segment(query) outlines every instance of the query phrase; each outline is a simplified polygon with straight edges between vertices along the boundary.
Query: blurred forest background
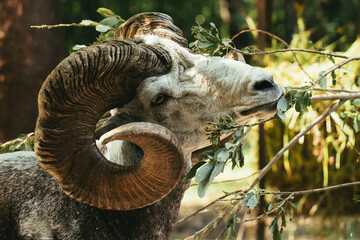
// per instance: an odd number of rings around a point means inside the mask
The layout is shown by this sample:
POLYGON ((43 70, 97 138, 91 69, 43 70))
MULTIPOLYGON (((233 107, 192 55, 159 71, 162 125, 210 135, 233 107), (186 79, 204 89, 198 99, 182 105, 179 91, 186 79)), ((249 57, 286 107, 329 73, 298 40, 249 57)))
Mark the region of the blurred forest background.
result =
MULTIPOLYGON (((294 48, 324 48, 342 53, 348 56, 360 56, 360 0, 185 0, 181 1, 149 0, 116 1, 112 0, 0 0, 0 143, 16 138, 20 134, 34 131, 37 114, 37 95, 42 83, 53 68, 68 55, 75 44, 91 45, 98 35, 94 28, 78 28, 32 29, 32 25, 68 23, 78 23, 85 19, 99 21, 103 18, 95 11, 100 7, 109 8, 125 20, 137 13, 148 11, 157 11, 166 13, 174 19, 174 23, 183 30, 185 36, 190 42, 194 40, 191 34, 191 27, 197 23, 202 24, 206 29, 212 21, 218 27, 223 37, 230 38, 242 30, 256 28, 268 31, 282 38, 294 48)), ((300 142, 273 170, 261 184, 261 188, 275 188, 291 191, 331 185, 360 179, 359 156, 354 149, 360 147, 358 134, 352 127, 352 121, 333 115, 325 123, 320 125, 300 142), (342 132, 339 123, 349 128, 346 134, 342 132)), ((310 112, 300 118, 293 112, 288 113, 288 118, 282 126, 272 122, 260 127, 247 144, 247 152, 254 158, 255 169, 262 168, 277 151, 320 112, 330 104, 314 103, 310 112)), ((360 204, 353 200, 353 195, 360 195, 358 187, 305 196, 298 199, 300 207, 298 213, 308 216, 320 211, 326 216, 344 217, 360 213, 360 204)), ((286 54, 245 57, 250 64, 265 66, 274 76, 276 81, 287 86, 300 86, 308 79, 295 63, 291 53, 286 54)), ((245 33, 233 40, 237 48, 242 49, 248 46, 254 46, 259 49, 277 49, 286 47, 267 36, 257 33, 245 33)), ((317 235, 336 239, 346 238, 348 233, 355 234, 360 238, 360 221, 357 217, 348 224, 338 224, 335 230, 332 225, 317 235)), ((347 66, 346 71, 338 73, 338 87, 359 91, 360 79, 359 61, 347 66)), ((299 61, 309 74, 316 77, 322 68, 331 66, 331 62, 323 60, 323 65, 319 65, 318 56, 314 55, 298 54, 299 61)), ((265 223, 260 221, 258 225, 258 239, 264 239, 265 223)), ((351 106, 347 105, 342 111, 349 110, 351 106)))
MULTIPOLYGON (((105 7, 111 9, 125 19, 137 13, 147 11, 158 11, 166 13, 173 17, 175 23, 183 30, 185 37, 191 41, 191 26, 196 25, 195 21, 205 25, 214 22, 221 30, 222 36, 227 37, 233 36, 241 30, 255 27, 272 32, 288 42, 292 41, 293 33, 299 32, 298 18, 303 19, 306 29, 312 30, 309 39, 315 42, 322 40, 324 46, 337 43, 334 50, 345 50, 356 38, 360 31, 360 5, 359 0, 256 0, 198 0, 176 1, 155 0, 151 1, 141 0, 125 1, 103 0, 54 0, 50 1, 40 0, 27 1, 23 0, 0 0, 0 142, 15 138, 18 134, 33 131, 35 120, 37 116, 36 96, 42 82, 59 61, 64 58, 75 44, 91 44, 98 33, 93 29, 70 28, 45 30, 31 29, 31 25, 66 23, 77 23, 84 19, 100 20, 101 16, 96 11, 98 7, 105 7)), ((252 34, 247 34, 235 40, 238 49, 252 44, 256 42, 252 34)), ((264 48, 264 35, 259 35, 259 49, 264 48)))

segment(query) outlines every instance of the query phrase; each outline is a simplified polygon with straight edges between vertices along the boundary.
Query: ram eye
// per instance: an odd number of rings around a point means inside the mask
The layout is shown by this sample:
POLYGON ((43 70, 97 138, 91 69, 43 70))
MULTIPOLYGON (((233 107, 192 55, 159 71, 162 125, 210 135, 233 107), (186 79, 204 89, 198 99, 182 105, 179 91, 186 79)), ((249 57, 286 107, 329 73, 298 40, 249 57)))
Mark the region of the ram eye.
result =
POLYGON ((151 103, 153 106, 157 106, 163 104, 168 98, 168 96, 163 94, 160 94, 158 95, 153 99, 151 103))

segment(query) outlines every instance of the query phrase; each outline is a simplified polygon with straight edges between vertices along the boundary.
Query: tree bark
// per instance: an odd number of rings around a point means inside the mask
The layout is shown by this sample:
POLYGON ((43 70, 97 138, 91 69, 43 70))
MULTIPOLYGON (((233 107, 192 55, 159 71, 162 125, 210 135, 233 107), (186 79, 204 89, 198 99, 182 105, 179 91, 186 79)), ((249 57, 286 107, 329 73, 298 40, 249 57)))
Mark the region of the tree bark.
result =
POLYGON ((37 113, 37 95, 41 85, 44 80, 49 73, 66 54, 64 33, 62 29, 48 30, 42 30, 29 28, 32 25, 53 24, 61 22, 61 0, 34 0, 30 1, 26 0, 2 0, 0 3, 0 142, 15 138, 18 134, 30 132, 34 130, 37 113))
MULTIPOLYGON (((273 1, 274 0, 257 0, 257 17, 258 29, 263 30, 270 32, 271 32, 272 22, 273 1)), ((257 40, 256 38, 258 48, 262 50, 267 46, 269 46, 270 42, 270 38, 267 35, 259 33, 257 40)))
MULTIPOLYGON (((264 124, 260 124, 259 127, 259 169, 261 169, 265 167, 268 161, 268 159, 266 149, 265 131, 264 124)), ((257 239, 260 240, 264 240, 265 238, 265 229, 266 225, 265 220, 264 218, 260 218, 258 221, 257 228, 257 239)), ((263 213, 262 212, 265 207, 265 201, 264 196, 260 196, 259 201, 259 215, 263 213)), ((260 189, 265 189, 265 178, 264 178, 260 181, 259 186, 260 189)))
MULTIPOLYGON (((271 33, 272 21, 273 0, 257 0, 257 15, 258 29, 267 31, 271 33)), ((263 124, 259 126, 259 170, 266 166, 267 159, 266 146, 265 136, 266 132, 263 124)), ((257 47, 263 51, 266 47, 270 45, 271 41, 268 35, 263 34, 259 32, 257 39, 256 38, 257 47)), ((266 226, 265 221, 262 217, 258 222, 257 227, 257 239, 261 240, 265 239, 265 228, 266 226)), ((259 209, 260 211, 259 213, 260 215, 265 206, 265 201, 264 196, 261 196, 259 200, 259 209)), ((262 178, 259 184, 260 189, 265 189, 265 183, 266 179, 262 178)))

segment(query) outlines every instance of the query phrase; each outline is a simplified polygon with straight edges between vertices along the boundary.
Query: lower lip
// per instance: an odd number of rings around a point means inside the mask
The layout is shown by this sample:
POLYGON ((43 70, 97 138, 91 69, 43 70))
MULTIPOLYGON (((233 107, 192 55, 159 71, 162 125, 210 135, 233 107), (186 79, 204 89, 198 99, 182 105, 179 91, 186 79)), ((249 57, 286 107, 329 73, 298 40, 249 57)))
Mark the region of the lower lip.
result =
POLYGON ((240 115, 245 116, 250 115, 254 113, 256 113, 260 111, 265 111, 267 112, 276 110, 277 102, 279 100, 276 100, 276 101, 266 104, 255 107, 244 111, 240 112, 240 115))

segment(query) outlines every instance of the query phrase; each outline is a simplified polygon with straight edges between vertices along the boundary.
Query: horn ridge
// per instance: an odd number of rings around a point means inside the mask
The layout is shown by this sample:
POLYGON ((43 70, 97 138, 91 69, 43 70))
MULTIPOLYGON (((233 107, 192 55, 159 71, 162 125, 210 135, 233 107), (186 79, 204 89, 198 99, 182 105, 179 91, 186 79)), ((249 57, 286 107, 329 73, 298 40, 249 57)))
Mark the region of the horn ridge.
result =
POLYGON ((72 54, 60 63, 50 74, 43 84, 38 96, 39 113, 35 133, 35 149, 40 165, 57 179, 64 192, 71 197, 81 202, 100 208, 118 210, 126 210, 144 207, 161 199, 174 188, 181 175, 184 162, 180 148, 172 133, 159 127, 150 127, 146 124, 136 123, 130 128, 134 131, 124 139, 133 142, 142 148, 144 152, 144 160, 138 165, 131 168, 117 165, 104 158, 96 146, 94 136, 95 125, 104 112, 127 103, 135 96, 136 87, 147 77, 165 74, 170 71, 172 64, 170 56, 164 49, 144 44, 137 44, 131 41, 113 40, 89 47, 72 54), (156 176, 158 164, 164 164, 163 176, 156 176), (150 148, 158 144, 162 145, 154 149, 150 148), (169 168, 168 160, 174 163, 169 168), (150 187, 145 183, 154 183, 150 187), (139 194, 145 190, 147 194, 139 194))
POLYGON ((173 24, 173 19, 166 14, 157 12, 146 12, 135 15, 129 19, 118 28, 115 34, 115 38, 128 39, 135 39, 139 35, 143 35, 152 34, 157 35, 160 37, 169 39, 175 42, 184 47, 188 47, 188 41, 183 37, 183 33, 177 26, 173 24))

